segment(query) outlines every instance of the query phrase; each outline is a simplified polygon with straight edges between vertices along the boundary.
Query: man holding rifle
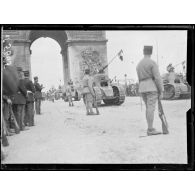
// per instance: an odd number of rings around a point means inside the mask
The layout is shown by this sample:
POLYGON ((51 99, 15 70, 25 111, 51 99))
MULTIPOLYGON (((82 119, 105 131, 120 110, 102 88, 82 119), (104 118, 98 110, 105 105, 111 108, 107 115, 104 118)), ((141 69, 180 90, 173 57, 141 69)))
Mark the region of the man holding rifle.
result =
POLYGON ((163 93, 163 84, 162 79, 160 75, 158 66, 156 62, 151 59, 152 52, 153 48, 152 46, 144 46, 143 55, 144 53, 144 58, 138 63, 137 68, 136 68, 139 81, 139 92, 141 95, 146 106, 146 118, 148 126, 147 133, 148 136, 153 135, 161 134, 161 132, 156 130, 153 126, 154 114, 156 103, 158 99, 162 99, 163 93))

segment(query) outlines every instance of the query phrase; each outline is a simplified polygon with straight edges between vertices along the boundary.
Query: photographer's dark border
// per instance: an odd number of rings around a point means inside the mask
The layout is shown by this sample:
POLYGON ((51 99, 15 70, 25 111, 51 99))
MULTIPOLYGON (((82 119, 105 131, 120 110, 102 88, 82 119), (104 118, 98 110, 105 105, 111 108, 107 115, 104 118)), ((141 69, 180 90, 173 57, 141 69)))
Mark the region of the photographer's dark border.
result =
POLYGON ((50 170, 59 171, 63 170, 70 171, 103 171, 108 170, 117 171, 140 170, 150 170, 154 171, 159 170, 194 170, 194 162, 195 164, 194 155, 194 115, 193 117, 194 109, 194 52, 194 38, 195 36, 194 25, 180 25, 174 24, 170 25, 149 25, 151 24, 128 25, 114 24, 116 25, 86 24, 77 24, 79 25, 71 24, 67 25, 57 24, 38 24, 21 24, 6 24, 2 25, 4 30, 187 30, 187 80, 191 87, 191 109, 186 113, 187 121, 187 142, 188 164, 1 164, 1 171, 7 171, 16 170, 32 171, 37 170, 35 171, 50 170))

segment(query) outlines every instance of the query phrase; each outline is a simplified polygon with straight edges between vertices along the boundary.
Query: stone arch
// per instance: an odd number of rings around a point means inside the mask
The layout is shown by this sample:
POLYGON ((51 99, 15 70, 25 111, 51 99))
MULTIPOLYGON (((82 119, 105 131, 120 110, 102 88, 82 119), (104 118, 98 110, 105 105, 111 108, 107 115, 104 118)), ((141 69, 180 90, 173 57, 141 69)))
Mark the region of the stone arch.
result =
POLYGON ((103 66, 107 65, 107 41, 105 31, 101 31, 99 30, 95 31, 75 30, 52 30, 48 28, 47 30, 4 30, 3 32, 4 36, 8 35, 13 42, 13 47, 14 53, 12 63, 15 66, 20 66, 25 70, 29 70, 31 76, 31 54, 30 47, 33 42, 37 39, 41 37, 48 37, 53 39, 58 42, 61 48, 61 52, 63 64, 64 85, 66 85, 68 80, 71 79, 75 83, 79 83, 82 78, 83 73, 83 69, 85 68, 86 63, 84 58, 83 53, 87 54, 91 62, 90 65, 92 68, 98 64, 97 62, 100 61, 99 65, 103 66), (98 54, 99 61, 96 57, 90 55, 95 53, 98 54))
MULTIPOLYGON (((52 39, 56 41, 59 45, 61 49, 62 60, 63 68, 63 72, 64 84, 68 84, 67 83, 70 78, 70 73, 68 65, 67 48, 67 43, 66 45, 67 39, 67 35, 65 31, 61 30, 32 30, 27 33, 27 39, 29 42, 29 51, 30 55, 32 52, 30 49, 33 42, 42 37, 47 37, 52 39)), ((31 73, 31 63, 29 58, 29 69, 31 73)), ((30 59, 30 56, 29 57, 30 59)))

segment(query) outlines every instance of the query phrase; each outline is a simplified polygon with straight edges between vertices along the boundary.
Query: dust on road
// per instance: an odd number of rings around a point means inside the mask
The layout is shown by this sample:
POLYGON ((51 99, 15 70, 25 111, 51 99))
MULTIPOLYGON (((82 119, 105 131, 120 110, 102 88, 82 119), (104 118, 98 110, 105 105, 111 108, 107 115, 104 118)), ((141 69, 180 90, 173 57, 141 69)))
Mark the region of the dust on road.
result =
MULTIPOLYGON (((170 135, 163 135, 144 137, 139 136, 146 134, 145 107, 141 110, 139 97, 127 97, 125 103, 120 106, 104 106, 99 108, 101 114, 97 116, 86 116, 84 106, 82 101, 76 102, 74 107, 69 107, 68 104, 61 100, 55 101, 55 103, 46 101, 42 103, 42 115, 35 115, 36 126, 30 128, 30 130, 22 132, 20 134, 9 137, 10 146, 6 148, 8 155, 6 159, 3 163, 39 163, 73 163, 77 164, 82 163, 125 163, 129 164, 158 163, 168 163, 183 164, 187 163, 187 147, 186 124, 186 112, 190 107, 190 100, 163 101, 164 110, 169 124, 170 135)), ((154 126, 161 131, 161 122, 156 111, 154 126)))

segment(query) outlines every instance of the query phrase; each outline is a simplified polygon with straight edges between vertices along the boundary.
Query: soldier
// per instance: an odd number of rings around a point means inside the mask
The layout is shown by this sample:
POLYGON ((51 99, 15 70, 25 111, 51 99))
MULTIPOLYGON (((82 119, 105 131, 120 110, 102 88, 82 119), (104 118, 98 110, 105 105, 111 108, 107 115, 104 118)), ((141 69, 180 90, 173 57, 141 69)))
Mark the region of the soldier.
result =
POLYGON ((153 124, 155 107, 159 95, 159 98, 162 98, 163 90, 163 84, 159 71, 158 66, 155 61, 154 62, 151 58, 153 46, 144 46, 144 51, 143 49, 144 57, 139 63, 137 66, 137 73, 139 81, 139 93, 141 93, 144 102, 146 106, 146 118, 148 126, 147 133, 147 135, 155 135, 160 134, 160 132, 153 128, 153 124))
POLYGON ((34 98, 35 88, 32 82, 29 78, 29 71, 24 71, 24 78, 25 76, 24 83, 27 90, 27 99, 25 107, 25 125, 32 126, 34 126, 34 98))
POLYGON ((28 130, 28 128, 25 128, 24 123, 24 114, 26 101, 27 95, 27 91, 24 82, 24 76, 21 67, 17 67, 18 75, 19 79, 18 90, 17 88, 17 93, 12 96, 13 110, 15 117, 19 127, 19 132, 16 133, 18 133, 22 130, 28 130))
POLYGON ((86 114, 89 115, 94 115, 95 113, 93 111, 92 107, 93 101, 95 98, 95 94, 93 90, 93 79, 90 75, 90 71, 91 70, 87 69, 85 70, 85 74, 82 81, 83 83, 83 98, 86 108, 86 114))
POLYGON ((73 103, 72 96, 71 85, 74 84, 70 81, 69 80, 68 85, 66 88, 66 95, 68 99, 69 105, 70 106, 74 106, 73 103))
POLYGON ((35 106, 36 114, 39 114, 40 116, 41 112, 41 104, 42 94, 41 92, 44 87, 38 83, 38 77, 36 77, 38 76, 34 77, 34 81, 35 93, 35 106))

